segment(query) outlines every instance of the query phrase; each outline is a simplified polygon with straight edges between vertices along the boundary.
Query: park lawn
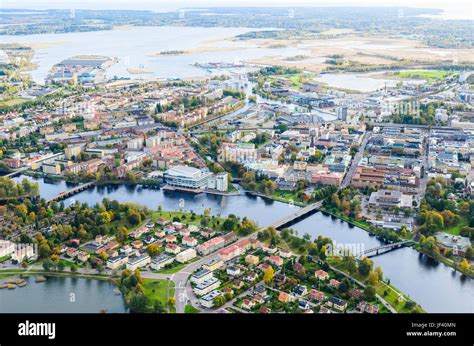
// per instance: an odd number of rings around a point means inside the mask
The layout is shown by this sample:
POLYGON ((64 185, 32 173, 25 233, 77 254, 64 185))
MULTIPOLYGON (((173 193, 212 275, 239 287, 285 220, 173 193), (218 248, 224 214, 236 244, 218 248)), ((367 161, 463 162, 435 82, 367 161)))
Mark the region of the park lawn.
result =
POLYGON ((169 292, 169 298, 167 293, 168 285, 168 280, 162 279, 144 279, 143 285, 145 297, 146 296, 149 298, 152 304, 156 301, 160 301, 163 307, 166 307, 168 302, 167 299, 173 297, 175 292, 175 285, 173 281, 170 281, 169 284, 170 289, 169 292))
POLYGON ((447 76, 451 74, 451 73, 446 71, 426 70, 416 70, 412 71, 402 71, 397 73, 398 76, 402 78, 424 79, 428 81, 437 81, 445 79, 447 76))
POLYGON ((463 218, 458 224, 454 225, 443 230, 443 232, 453 235, 457 235, 456 236, 460 235, 462 228, 468 225, 468 220, 465 218, 463 218))
MULTIPOLYGON (((188 225, 193 225, 200 226, 201 218, 202 220, 202 215, 197 214, 194 214, 194 220, 191 219, 192 215, 191 213, 185 212, 180 212, 160 211, 156 211, 152 213, 152 218, 164 218, 169 220, 172 221, 174 217, 180 218, 180 222, 190 224, 188 225)), ((221 220, 221 225, 224 220, 224 219, 216 217, 215 216, 214 220, 221 220)), ((212 219, 212 215, 208 216, 212 219)))
POLYGON ((187 264, 179 264, 171 268, 162 270, 159 270, 158 273, 165 274, 172 274, 177 272, 184 268, 187 264))
POLYGON ((185 313, 197 313, 200 311, 191 305, 189 304, 188 304, 186 305, 185 306, 185 313))
POLYGON ((12 256, 8 255, 5 255, 7 256, 0 257, 0 263, 1 263, 7 260, 12 256))

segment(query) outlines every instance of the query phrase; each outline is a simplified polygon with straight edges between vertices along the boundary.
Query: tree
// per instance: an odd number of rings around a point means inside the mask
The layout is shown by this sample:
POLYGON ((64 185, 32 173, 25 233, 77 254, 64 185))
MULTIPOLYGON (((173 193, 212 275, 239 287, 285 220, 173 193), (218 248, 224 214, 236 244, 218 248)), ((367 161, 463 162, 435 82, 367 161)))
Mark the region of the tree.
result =
POLYGON ((131 311, 139 313, 147 312, 149 303, 149 299, 140 291, 135 292, 137 293, 132 293, 131 296, 129 306, 131 311))
POLYGON ((370 285, 375 286, 378 284, 379 278, 378 273, 374 271, 370 271, 368 277, 368 281, 370 285))
POLYGON ((175 306, 176 302, 175 298, 174 297, 170 297, 167 304, 170 310, 175 306))
POLYGON ((274 271, 272 266, 269 266, 266 270, 264 274, 264 280, 265 284, 269 285, 273 280, 274 276, 274 271))
POLYGON ((163 307, 160 301, 159 300, 155 300, 153 304, 153 311, 156 313, 162 313, 163 311, 163 307))
POLYGON ((57 270, 59 271, 63 271, 65 268, 65 263, 63 261, 59 261, 57 265, 57 270))
POLYGON ((146 249, 147 252, 150 257, 152 257, 156 255, 160 252, 160 247, 156 244, 150 244, 146 249))
POLYGON ((119 226, 116 232, 116 238, 118 242, 122 243, 126 242, 125 241, 128 237, 128 229, 122 226, 120 228, 119 226))
POLYGON ((48 258, 44 260, 42 265, 45 271, 49 271, 53 265, 52 261, 50 261, 52 260, 48 258))
POLYGON ((461 270, 465 271, 469 270, 470 266, 469 263, 465 257, 461 262, 459 266, 461 270))
POLYGON ((364 276, 368 276, 373 267, 373 261, 366 257, 365 257, 359 262, 358 269, 359 273, 364 276))
POLYGON ((226 300, 225 296, 224 295, 220 295, 214 298, 214 305, 215 307, 219 307, 225 304, 226 300))
POLYGON ((375 288, 371 285, 367 285, 364 291, 364 296, 366 300, 373 300, 375 297, 376 292, 375 288))
POLYGON ((38 250, 38 254, 40 258, 45 258, 49 257, 50 253, 51 253, 51 249, 47 242, 45 241, 39 246, 38 250))
POLYGON ((381 280, 383 280, 383 272, 380 266, 378 266, 375 269, 375 271, 378 275, 379 282, 381 280))
POLYGON ((344 266, 348 271, 351 274, 355 273, 357 270, 357 264, 353 256, 344 256, 343 259, 343 264, 344 266))
POLYGON ((70 271, 74 273, 77 272, 78 268, 76 264, 72 264, 70 268, 70 271))

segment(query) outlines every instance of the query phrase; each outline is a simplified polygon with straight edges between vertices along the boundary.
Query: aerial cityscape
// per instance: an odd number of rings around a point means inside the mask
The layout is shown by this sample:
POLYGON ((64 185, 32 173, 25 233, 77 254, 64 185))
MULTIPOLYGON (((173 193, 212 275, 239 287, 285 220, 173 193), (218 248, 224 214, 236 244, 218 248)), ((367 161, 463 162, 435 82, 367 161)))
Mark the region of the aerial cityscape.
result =
POLYGON ((106 0, 107 6, 55 6, 59 2, 5 2, 0 12, 0 313, 295 314, 369 314, 474 313, 474 19, 446 17, 443 9, 426 6, 315 6, 225 5, 152 6, 121 8, 106 0))

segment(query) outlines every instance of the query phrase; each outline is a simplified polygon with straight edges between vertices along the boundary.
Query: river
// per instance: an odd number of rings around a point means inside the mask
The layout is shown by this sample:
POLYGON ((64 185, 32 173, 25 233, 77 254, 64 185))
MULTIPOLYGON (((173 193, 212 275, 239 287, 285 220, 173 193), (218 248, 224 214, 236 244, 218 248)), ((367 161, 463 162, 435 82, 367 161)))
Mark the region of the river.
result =
POLYGON ((48 276, 46 282, 36 283, 34 277, 25 278, 27 285, 23 287, 18 287, 12 290, 6 289, 0 290, 0 313, 98 313, 104 311, 110 313, 124 313, 128 311, 121 295, 114 294, 115 285, 109 281, 79 278, 48 276))
MULTIPOLYGON (((474 281, 455 272, 449 267, 425 256, 410 248, 402 248, 372 258, 376 266, 381 266, 385 277, 390 278, 391 282, 417 302, 428 312, 474 312, 474 281)), ((262 227, 291 213, 291 208, 296 208, 283 203, 249 195, 231 196, 222 196, 203 194, 196 195, 188 193, 168 192, 158 189, 144 188, 140 186, 111 185, 109 186, 97 186, 64 200, 66 206, 77 201, 92 204, 99 202, 105 197, 123 202, 135 202, 156 210, 159 205, 165 210, 173 210, 180 209, 201 213, 206 209, 210 209, 213 214, 245 216, 253 220, 262 227)), ((367 249, 380 245, 381 241, 360 228, 351 225, 339 219, 318 212, 292 226, 300 236, 307 232, 313 239, 319 235, 326 235, 338 243, 362 244, 367 249)), ((41 193, 50 196, 65 190, 65 185, 57 184, 49 184, 39 179, 41 193)))

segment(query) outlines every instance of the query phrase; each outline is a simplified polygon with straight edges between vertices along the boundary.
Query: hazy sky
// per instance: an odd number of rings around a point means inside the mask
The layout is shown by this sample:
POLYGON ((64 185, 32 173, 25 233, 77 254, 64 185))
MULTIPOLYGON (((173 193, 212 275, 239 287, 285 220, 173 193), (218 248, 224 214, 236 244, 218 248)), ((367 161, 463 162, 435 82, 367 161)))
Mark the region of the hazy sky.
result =
POLYGON ((431 8, 438 8, 444 10, 444 18, 451 18, 474 19, 474 1, 470 0, 293 0, 179 0, 0 0, 0 7, 9 8, 26 8, 35 9, 54 8, 99 9, 113 8, 120 9, 133 9, 138 10, 143 9, 161 11, 169 11, 180 7, 223 6, 282 6, 286 7, 309 6, 399 6, 431 8))

